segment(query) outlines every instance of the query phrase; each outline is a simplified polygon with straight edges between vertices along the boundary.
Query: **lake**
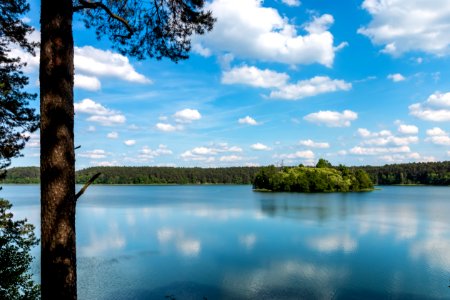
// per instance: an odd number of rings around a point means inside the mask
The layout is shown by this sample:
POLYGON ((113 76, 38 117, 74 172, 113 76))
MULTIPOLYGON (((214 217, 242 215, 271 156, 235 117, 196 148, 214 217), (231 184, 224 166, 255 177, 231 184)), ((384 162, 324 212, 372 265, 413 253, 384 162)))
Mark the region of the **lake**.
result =
MULTIPOLYGON (((387 186, 373 192, 337 194, 294 194, 253 192, 250 186, 98 186, 91 186, 78 202, 77 213, 78 285, 79 299, 165 299, 170 296, 177 299, 304 299, 450 299, 450 187, 387 186)), ((13 210, 17 218, 27 217, 35 225, 39 225, 39 185, 4 185, 0 197, 8 199, 14 204, 13 210)), ((33 271, 39 274, 39 262, 35 261, 33 271)), ((34 254, 39 261, 39 249, 35 248, 34 254)))

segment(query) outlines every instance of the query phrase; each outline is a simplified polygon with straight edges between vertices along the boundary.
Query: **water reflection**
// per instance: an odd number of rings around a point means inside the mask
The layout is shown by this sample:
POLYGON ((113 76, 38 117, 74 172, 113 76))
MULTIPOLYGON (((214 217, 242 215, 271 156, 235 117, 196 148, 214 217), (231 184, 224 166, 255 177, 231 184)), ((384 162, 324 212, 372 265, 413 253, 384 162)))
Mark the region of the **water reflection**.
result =
MULTIPOLYGON (((387 187, 371 193, 331 194, 297 194, 255 193, 247 186, 122 187, 94 186, 79 203, 77 214, 77 233, 79 280, 79 299, 164 299, 166 295, 173 295, 179 299, 244 299, 345 299, 352 298, 369 299, 392 298, 441 299, 450 297, 448 286, 450 263, 450 203, 447 198, 449 188, 387 187)), ((40 223, 38 200, 28 199, 39 191, 36 186, 18 187, 6 186, 3 197, 12 199, 17 217, 27 217, 36 224, 40 223)))

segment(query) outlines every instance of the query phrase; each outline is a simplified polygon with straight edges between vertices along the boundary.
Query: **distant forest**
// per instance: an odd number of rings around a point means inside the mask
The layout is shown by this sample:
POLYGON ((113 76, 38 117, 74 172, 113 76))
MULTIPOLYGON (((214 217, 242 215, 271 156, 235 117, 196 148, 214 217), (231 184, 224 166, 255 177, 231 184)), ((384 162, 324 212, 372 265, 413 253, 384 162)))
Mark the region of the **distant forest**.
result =
MULTIPOLYGON (((253 184, 255 176, 261 169, 261 167, 239 167, 217 168, 187 168, 165 167, 94 167, 76 171, 76 183, 84 183, 88 180, 95 174, 99 172, 103 174, 94 182, 98 184, 253 184)), ((351 169, 360 169, 366 171, 375 185, 410 184, 439 185, 450 186, 450 161, 440 162, 395 164, 380 166, 371 166, 351 167, 351 169)), ((39 183, 39 167, 18 167, 8 169, 7 177, 1 183, 39 183)))
MULTIPOLYGON (((252 184, 254 177, 261 167, 238 167, 216 168, 186 168, 164 167, 90 167, 92 168, 83 169, 76 172, 76 182, 81 184, 87 182, 91 177, 97 173, 102 173, 95 181, 96 184, 252 184)), ((18 167, 8 169, 6 179, 1 183, 39 183, 39 167, 18 167)))

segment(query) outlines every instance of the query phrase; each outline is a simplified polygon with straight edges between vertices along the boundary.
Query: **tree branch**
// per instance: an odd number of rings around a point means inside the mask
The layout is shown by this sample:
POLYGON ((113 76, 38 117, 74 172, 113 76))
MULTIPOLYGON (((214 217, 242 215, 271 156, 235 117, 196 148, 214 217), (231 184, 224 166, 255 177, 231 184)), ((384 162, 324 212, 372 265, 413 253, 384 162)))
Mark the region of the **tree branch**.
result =
POLYGON ((86 190, 101 174, 102 173, 97 173, 91 177, 85 184, 81 190, 75 195, 75 201, 79 200, 78 199, 86 190))
POLYGON ((128 21, 121 17, 113 13, 106 5, 101 2, 92 2, 84 0, 79 0, 79 1, 81 5, 73 7, 73 12, 77 12, 83 9, 95 9, 100 8, 104 10, 110 17, 118 21, 124 25, 128 31, 128 35, 116 35, 125 38, 130 38, 134 32, 132 28, 129 24, 128 21))

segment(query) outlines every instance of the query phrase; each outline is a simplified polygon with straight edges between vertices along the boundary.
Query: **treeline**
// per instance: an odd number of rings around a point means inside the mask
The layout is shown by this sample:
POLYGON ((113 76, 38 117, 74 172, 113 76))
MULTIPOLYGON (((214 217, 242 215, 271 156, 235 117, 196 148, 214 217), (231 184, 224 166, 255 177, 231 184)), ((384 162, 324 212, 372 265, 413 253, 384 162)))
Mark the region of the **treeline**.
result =
POLYGON ((378 166, 370 166, 358 167, 367 172, 374 183, 378 185, 410 184, 437 185, 441 185, 446 186, 450 185, 450 161, 446 161, 442 162, 413 163, 399 164, 394 164, 377 167, 378 166))
MULTIPOLYGON (((84 183, 97 173, 101 173, 100 177, 94 183, 101 184, 251 184, 255 175, 260 169, 260 167, 238 167, 216 168, 187 168, 165 167, 91 167, 76 172, 76 183, 84 183)), ((2 183, 39 183, 39 167, 18 167, 9 169, 6 178, 2 183)))
POLYGON ((303 167, 305 166, 276 168, 275 166, 269 166, 261 169, 255 178, 252 188, 277 192, 301 192, 306 193, 315 192, 354 192, 372 190, 373 184, 368 174, 364 171, 360 169, 352 169, 341 165, 335 168, 327 161, 321 158, 315 167, 303 167))
MULTIPOLYGON (((76 176, 76 183, 84 183, 93 175, 98 172, 103 173, 94 183, 111 184, 216 184, 222 183, 227 184, 252 184, 255 176, 262 167, 241 167, 219 168, 186 168, 164 167, 94 167, 77 171, 76 176)), ((439 162, 395 164, 380 166, 349 167, 353 170, 361 169, 368 173, 372 182, 377 185, 408 184, 441 185, 450 185, 450 161, 439 162)), ((39 183, 39 167, 17 167, 8 170, 6 179, 1 183, 39 183)))

